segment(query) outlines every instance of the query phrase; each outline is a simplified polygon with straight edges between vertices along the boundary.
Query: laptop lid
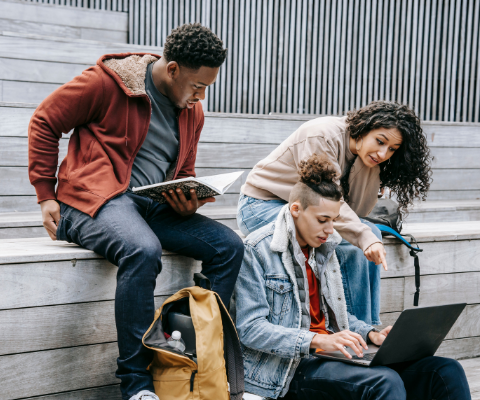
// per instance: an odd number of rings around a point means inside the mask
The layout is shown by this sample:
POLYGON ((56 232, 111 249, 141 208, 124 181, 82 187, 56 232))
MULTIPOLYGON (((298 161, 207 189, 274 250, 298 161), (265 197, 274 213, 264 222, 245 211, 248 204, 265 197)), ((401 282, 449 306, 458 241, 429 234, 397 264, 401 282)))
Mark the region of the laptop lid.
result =
POLYGON ((455 304, 438 306, 415 308, 404 310, 395 323, 394 326, 370 364, 369 366, 382 365, 415 360, 434 355, 444 339, 466 306, 466 303, 455 304))

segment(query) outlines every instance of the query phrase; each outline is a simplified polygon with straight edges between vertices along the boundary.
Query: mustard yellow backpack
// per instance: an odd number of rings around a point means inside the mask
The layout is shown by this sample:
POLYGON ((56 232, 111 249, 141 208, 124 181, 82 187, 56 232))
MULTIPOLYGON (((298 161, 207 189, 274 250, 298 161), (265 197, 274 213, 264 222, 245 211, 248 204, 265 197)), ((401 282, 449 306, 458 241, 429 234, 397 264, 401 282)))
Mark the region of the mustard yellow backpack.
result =
MULTIPOLYGON (((154 360, 148 368, 153 377, 155 392, 161 400, 241 400, 244 392, 244 375, 242 354, 238 337, 235 327, 224 305, 219 297, 215 292, 195 286, 181 290, 166 300, 162 306, 156 311, 154 321, 143 337, 143 344, 154 351, 154 360), (188 308, 195 331, 196 353, 196 359, 170 347, 163 333, 171 334, 168 324, 168 313, 179 308, 180 305, 188 308)), ((199 276, 208 281, 202 274, 196 274, 194 281, 198 282, 199 276)))

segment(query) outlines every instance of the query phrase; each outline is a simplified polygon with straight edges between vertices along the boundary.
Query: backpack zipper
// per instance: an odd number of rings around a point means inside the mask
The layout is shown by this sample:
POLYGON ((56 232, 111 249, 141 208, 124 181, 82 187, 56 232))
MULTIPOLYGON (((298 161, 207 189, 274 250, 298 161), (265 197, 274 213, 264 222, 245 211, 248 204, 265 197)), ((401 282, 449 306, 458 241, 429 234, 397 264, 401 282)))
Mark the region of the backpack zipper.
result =
POLYGON ((190 382, 190 392, 193 392, 194 387, 194 383, 195 375, 196 375, 198 371, 197 370, 193 370, 191 375, 190 382))

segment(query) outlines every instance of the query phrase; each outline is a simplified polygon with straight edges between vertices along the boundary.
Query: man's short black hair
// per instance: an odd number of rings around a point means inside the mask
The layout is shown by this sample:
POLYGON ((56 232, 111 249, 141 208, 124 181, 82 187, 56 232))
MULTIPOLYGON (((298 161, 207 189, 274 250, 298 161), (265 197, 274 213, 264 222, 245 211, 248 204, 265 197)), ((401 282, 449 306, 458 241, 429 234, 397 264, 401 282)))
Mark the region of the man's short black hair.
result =
POLYGON ((223 48, 223 42, 209 29, 203 26, 199 23, 185 24, 173 30, 167 38, 164 47, 163 55, 168 62, 175 61, 181 66, 193 69, 198 69, 203 66, 214 68, 220 67, 225 60, 227 54, 227 50, 223 48))

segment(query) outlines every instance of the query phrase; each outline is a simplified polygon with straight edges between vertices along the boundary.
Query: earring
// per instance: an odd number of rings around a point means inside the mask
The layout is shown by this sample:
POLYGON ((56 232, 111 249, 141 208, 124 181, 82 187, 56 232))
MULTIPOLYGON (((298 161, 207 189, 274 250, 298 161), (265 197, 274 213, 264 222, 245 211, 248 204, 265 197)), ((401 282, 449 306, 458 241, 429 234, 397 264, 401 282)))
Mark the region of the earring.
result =
POLYGON ((361 151, 361 149, 363 145, 363 136, 361 139, 361 144, 360 148, 357 147, 358 141, 359 140, 356 140, 356 144, 355 146, 357 153, 360 149, 361 151))

